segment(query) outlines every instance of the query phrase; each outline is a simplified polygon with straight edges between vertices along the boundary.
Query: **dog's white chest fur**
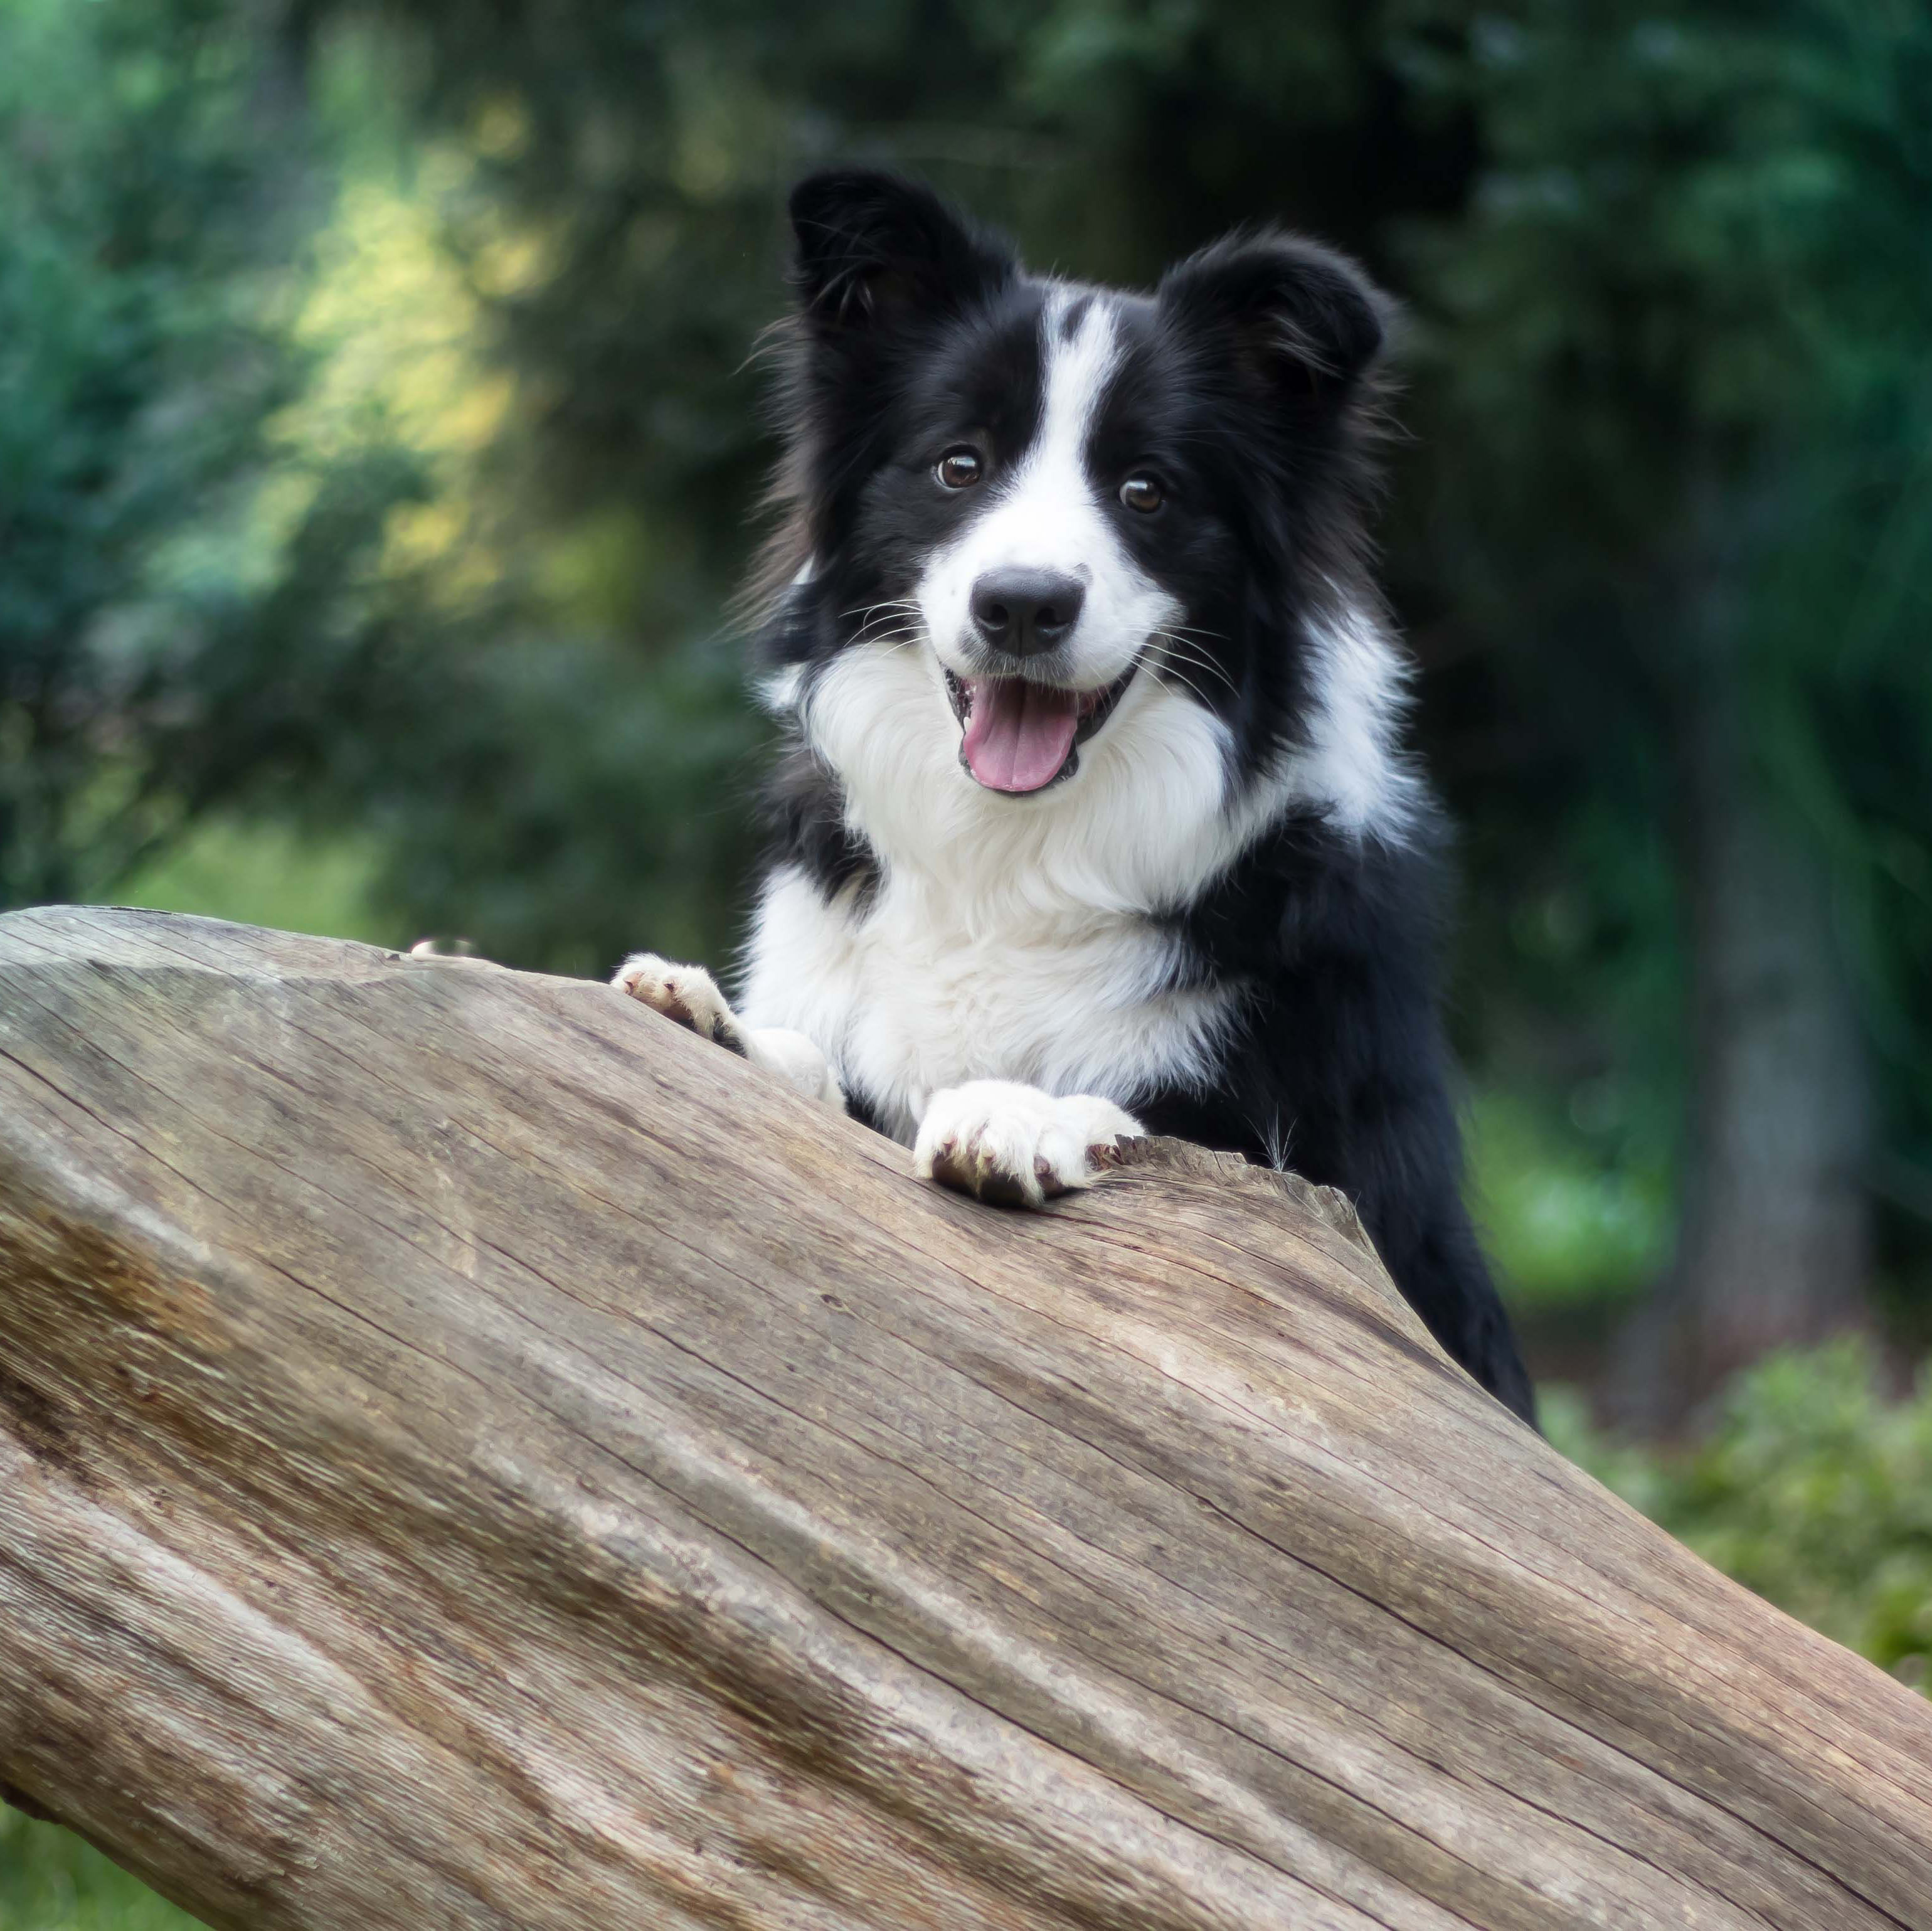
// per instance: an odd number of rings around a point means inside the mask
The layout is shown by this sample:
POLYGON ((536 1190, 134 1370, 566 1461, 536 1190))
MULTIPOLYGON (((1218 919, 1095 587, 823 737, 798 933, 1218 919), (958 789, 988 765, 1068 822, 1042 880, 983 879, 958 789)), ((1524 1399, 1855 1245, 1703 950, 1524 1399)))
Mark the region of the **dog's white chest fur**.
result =
POLYGON ((910 1144, 934 1093, 980 1079, 1021 1082, 1054 1095, 1097 1094, 1130 1109, 1141 1092, 1198 1080, 1227 1014, 1225 995, 1171 989, 1175 941, 1144 919, 1122 913, 1061 911, 980 924, 969 907, 926 880, 888 876, 867 910, 826 904, 802 874, 781 872, 768 884, 753 945, 742 1010, 749 1024, 802 1032, 826 1053, 846 1090, 865 1095, 885 1131, 910 1144))

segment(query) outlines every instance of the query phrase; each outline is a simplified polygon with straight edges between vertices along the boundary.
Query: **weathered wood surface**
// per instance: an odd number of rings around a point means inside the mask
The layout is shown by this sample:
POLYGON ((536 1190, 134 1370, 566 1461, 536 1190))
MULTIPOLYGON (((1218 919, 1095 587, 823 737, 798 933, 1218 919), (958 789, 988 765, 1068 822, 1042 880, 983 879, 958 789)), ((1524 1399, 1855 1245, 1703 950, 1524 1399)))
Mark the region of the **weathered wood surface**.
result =
POLYGON ((1036 1218, 990 1210, 916 1184, 905 1156, 602 987, 153 914, 56 911, 0 920, 0 1779, 220 1926, 435 1931, 446 1927, 1174 1931, 1932 1926, 1932 1710, 1897 1683, 1729 1584, 1559 1459, 1443 1361, 1333 1203, 1292 1181, 1168 1152, 1036 1218))

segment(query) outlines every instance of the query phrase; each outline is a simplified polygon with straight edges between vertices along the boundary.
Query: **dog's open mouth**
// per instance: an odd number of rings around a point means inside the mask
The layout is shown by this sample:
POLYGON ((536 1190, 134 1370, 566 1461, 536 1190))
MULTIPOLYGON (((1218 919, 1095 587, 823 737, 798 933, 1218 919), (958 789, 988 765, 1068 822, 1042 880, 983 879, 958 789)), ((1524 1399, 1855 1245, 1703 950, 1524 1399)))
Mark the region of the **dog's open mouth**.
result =
POLYGON ((960 762, 976 780, 987 788, 1012 794, 1034 793, 1071 776, 1078 767, 1079 748, 1105 724, 1135 673, 1135 664, 1112 684, 1097 690, 1079 691, 1040 683, 1021 677, 960 678, 949 669, 944 673, 947 695, 963 729, 960 762))

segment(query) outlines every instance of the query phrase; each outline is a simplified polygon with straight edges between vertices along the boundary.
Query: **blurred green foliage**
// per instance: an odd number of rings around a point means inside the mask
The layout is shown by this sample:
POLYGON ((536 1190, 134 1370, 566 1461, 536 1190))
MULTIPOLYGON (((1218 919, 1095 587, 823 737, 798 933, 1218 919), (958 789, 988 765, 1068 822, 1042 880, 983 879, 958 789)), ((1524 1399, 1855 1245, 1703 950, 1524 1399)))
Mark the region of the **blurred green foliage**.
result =
POLYGON ((324 842, 304 838, 286 824, 213 816, 200 821, 165 851, 130 876, 116 894, 117 902, 399 947, 420 938, 379 910, 374 896, 380 857, 368 844, 343 839, 324 842))
POLYGON ((0 1931, 186 1931, 200 1921, 168 1904, 75 1835, 50 1824, 36 1822, 0 1803, 0 1931))
POLYGON ((1724 1392, 1706 1437, 1684 1454, 1670 1456, 1602 1434, 1589 1425, 1584 1404, 1572 1391, 1551 1390, 1544 1411, 1551 1440, 1567 1454, 1719 1568, 1803 1621, 1915 1684, 1927 1687, 1932 1656, 1932 1371, 1924 1374, 1909 1399, 1890 1400, 1879 1360, 1868 1343, 1850 1337, 1820 1350, 1772 1356, 1739 1376, 1724 1392))
POLYGON ((1668 1166, 1656 1140, 1623 1131, 1623 1096, 1612 1076, 1579 1086, 1568 1109, 1560 1112, 1545 1098, 1502 1087, 1477 1095, 1470 1109, 1467 1130, 1472 1203, 1489 1253, 1511 1289, 1514 1305, 1535 1320, 1562 1308, 1627 1300, 1641 1290, 1668 1255, 1672 1191, 1668 1166))
POLYGON ((1923 6, 1827 0, 1665 9, 1626 0, 1556 1, 1472 10, 1418 0, 1396 57, 1423 96, 1470 113, 1485 149, 1469 200, 1450 217, 1399 225, 1402 284, 1419 297, 1418 359, 1430 410, 1425 577, 1457 635, 1487 639, 1466 689, 1441 698, 1500 716, 1520 741, 1458 800, 1476 830, 1480 873, 1515 900, 1511 921, 1485 917, 1474 943, 1539 1004, 1587 1005, 1624 1059, 1660 1084, 1684 1043, 1670 1022, 1676 926, 1699 917, 1698 881, 1648 841, 1695 800, 1687 761, 1714 695, 1743 743, 1739 779, 1764 797, 1781 845, 1825 866, 1836 939, 1850 959, 1897 1151, 1932 1165, 1932 15, 1923 6), (1568 943, 1523 944, 1550 902, 1562 905, 1568 943))
POLYGON ((246 281, 253 229, 243 65, 219 7, 168 0, 110 9, 18 0, 0 23, 0 902, 18 903, 100 890, 140 856, 170 815, 146 784, 140 722, 148 650, 165 622, 157 608, 158 551, 193 513, 206 516, 248 464, 254 427, 274 398, 282 371, 246 281))

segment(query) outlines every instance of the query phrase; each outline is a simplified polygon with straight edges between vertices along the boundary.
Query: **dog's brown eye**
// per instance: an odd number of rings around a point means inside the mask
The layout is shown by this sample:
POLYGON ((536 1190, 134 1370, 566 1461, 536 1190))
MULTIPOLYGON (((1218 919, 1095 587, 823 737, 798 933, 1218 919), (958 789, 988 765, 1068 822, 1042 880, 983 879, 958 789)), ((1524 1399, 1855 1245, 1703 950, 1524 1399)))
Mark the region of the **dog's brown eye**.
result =
POLYGON ((940 459, 936 472, 940 482, 950 489, 962 489, 976 484, 982 478, 983 466, 980 456, 970 448, 958 448, 950 451, 940 459))
POLYGON ((1126 479, 1118 493, 1124 506, 1141 513, 1150 513, 1162 506, 1164 496, 1158 484, 1149 475, 1137 474, 1126 479))

